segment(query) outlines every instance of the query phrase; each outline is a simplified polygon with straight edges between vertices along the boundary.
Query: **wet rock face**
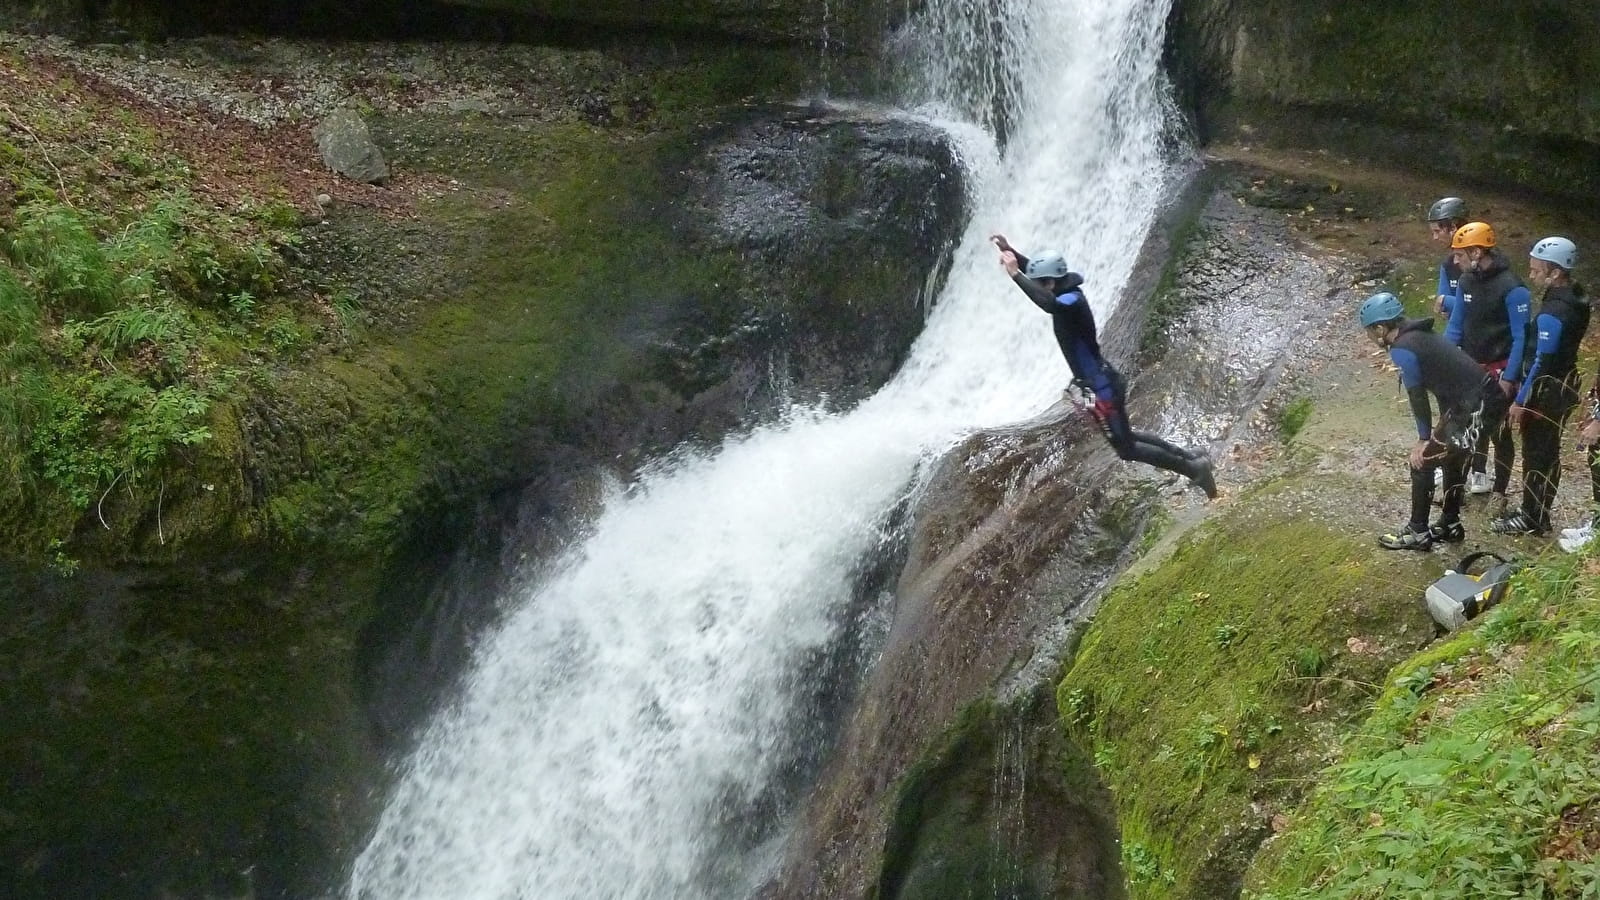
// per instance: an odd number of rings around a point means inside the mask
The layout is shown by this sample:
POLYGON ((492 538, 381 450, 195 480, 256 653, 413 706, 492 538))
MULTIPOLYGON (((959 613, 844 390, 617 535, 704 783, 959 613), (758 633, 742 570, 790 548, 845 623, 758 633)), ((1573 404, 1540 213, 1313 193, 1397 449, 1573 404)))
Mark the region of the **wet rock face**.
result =
MULTIPOLYGON (((1157 505, 1163 473, 1118 460, 1088 419, 1063 401, 1029 422, 972 436, 946 456, 919 500, 884 649, 807 804, 783 870, 764 898, 965 896, 958 886, 977 882, 1007 885, 1005 896, 1123 897, 1113 831, 1088 766, 1061 743, 1053 706, 1031 696, 1051 686, 1074 633, 1127 560, 1157 505), (1011 824, 1033 815, 1027 828, 1011 824)), ((1107 321, 1102 346, 1131 380, 1130 415, 1135 424, 1186 445, 1210 447, 1253 428, 1249 415, 1281 375, 1283 361, 1307 330, 1331 314, 1329 294, 1347 282, 1345 274, 1299 250, 1284 226, 1203 183, 1195 204, 1197 246, 1178 251, 1189 264, 1166 278, 1177 297, 1149 300, 1168 261, 1147 247, 1126 297, 1107 321), (1135 344, 1153 329, 1168 338, 1159 359, 1139 359, 1135 344), (1158 306, 1166 320, 1145 322, 1158 306)))
POLYGON ((906 7, 890 0, 862 2, 828 2, 824 0, 535 0, 278 0, 269 4, 241 0, 25 0, 0 10, 0 26, 110 37, 184 35, 266 30, 273 33, 346 38, 403 37, 411 38, 534 39, 565 27, 597 32, 616 30, 669 32, 697 36, 742 38, 767 42, 823 45, 845 53, 874 54, 889 26, 906 7))
POLYGON ((824 2, 820 0, 653 0, 647 4, 631 0, 446 0, 454 5, 504 10, 525 14, 605 25, 701 31, 785 41, 859 43, 881 33, 898 4, 873 0, 866 2, 824 2))
POLYGON ((1549 0, 1539 3, 1489 3, 1469 12, 1443 4, 1414 4, 1393 8, 1326 0, 1177 0, 1168 34, 1168 60, 1204 137, 1315 148, 1503 184, 1507 181, 1553 194, 1590 200, 1600 186, 1600 96, 1593 87, 1600 79, 1600 57, 1591 51, 1600 41, 1600 20, 1588 0, 1549 0))
MULTIPOLYGON (((785 401, 820 402, 843 408, 873 393, 895 371, 919 333, 963 223, 964 189, 951 148, 942 134, 920 123, 779 107, 723 131, 687 161, 673 205, 658 207, 682 242, 679 252, 742 262, 715 282, 640 298, 635 315, 618 324, 617 340, 628 348, 628 371, 569 391, 576 403, 563 422, 546 423, 528 436, 521 457, 524 480, 452 525, 416 539, 425 575, 397 574, 387 606, 368 639, 368 702, 384 733, 397 740, 406 735, 467 662, 469 639, 495 617, 494 598, 503 594, 522 563, 557 551, 592 497, 592 479, 604 468, 627 478, 632 465, 683 441, 711 445, 731 430, 754 426, 775 416, 785 401), (452 527, 466 531, 465 540, 450 537, 452 527)), ((631 265, 626 234, 603 252, 608 265, 631 265)))
POLYGON ((881 385, 901 364, 943 277, 963 218, 964 196, 957 165, 945 138, 926 125, 907 120, 863 118, 819 111, 793 110, 776 119, 757 122, 711 152, 699 181, 709 243, 736 252, 745 262, 744 292, 752 298, 753 329, 783 368, 784 378, 808 402, 824 394, 836 405, 850 405, 881 385))

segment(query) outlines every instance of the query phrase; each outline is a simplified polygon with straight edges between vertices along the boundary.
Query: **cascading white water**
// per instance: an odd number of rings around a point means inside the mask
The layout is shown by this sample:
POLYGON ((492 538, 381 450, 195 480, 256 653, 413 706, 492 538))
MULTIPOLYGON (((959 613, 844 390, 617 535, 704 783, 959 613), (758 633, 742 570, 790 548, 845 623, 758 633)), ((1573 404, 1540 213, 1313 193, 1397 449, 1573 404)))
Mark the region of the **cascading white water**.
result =
POLYGON ((1045 318, 1003 277, 985 237, 1000 229, 1023 249, 1059 248, 1087 279, 1087 290, 1102 318, 1115 300, 1174 171, 1163 147, 1171 118, 1159 59, 1168 0, 929 0, 902 36, 921 65, 914 105, 962 133, 1008 131, 1004 152, 968 148, 975 214, 941 299, 904 369, 880 393, 844 415, 794 409, 783 423, 730 440, 714 454, 675 456, 608 500, 583 545, 515 599, 503 626, 479 646, 461 698, 430 724, 353 872, 347 895, 363 900, 739 897, 742 861, 707 858, 725 851, 716 823, 755 805, 779 773, 800 665, 837 638, 856 570, 881 538, 888 514, 908 489, 919 464, 974 428, 1017 420, 1056 400, 1068 377, 1045 318))

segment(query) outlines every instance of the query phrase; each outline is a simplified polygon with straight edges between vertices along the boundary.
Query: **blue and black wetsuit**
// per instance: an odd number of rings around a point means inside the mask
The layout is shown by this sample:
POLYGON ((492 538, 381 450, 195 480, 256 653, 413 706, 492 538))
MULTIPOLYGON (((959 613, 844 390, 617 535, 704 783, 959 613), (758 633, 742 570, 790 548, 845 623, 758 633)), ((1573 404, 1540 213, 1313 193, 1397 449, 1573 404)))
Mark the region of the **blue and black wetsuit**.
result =
POLYGON ((1559 461, 1560 439, 1566 421, 1579 401, 1579 379, 1576 368, 1579 347, 1590 322, 1590 304, 1580 284, 1549 288, 1544 295, 1537 315, 1529 327, 1533 349, 1515 402, 1527 410, 1522 419, 1524 487, 1521 512, 1541 531, 1550 528, 1550 516, 1560 475, 1559 461))
MULTIPOLYGON (((1491 252, 1475 271, 1466 271, 1460 276, 1457 297, 1446 331, 1446 338, 1461 347, 1486 372, 1513 383, 1520 378, 1527 349, 1527 331, 1532 296, 1498 250, 1491 252)), ((1494 492, 1504 494, 1509 484, 1515 452, 1510 422, 1504 422, 1499 430, 1484 437, 1484 444, 1474 455, 1472 470, 1480 473, 1487 469, 1486 449, 1491 439, 1494 445, 1494 492)))
POLYGON ((1459 290, 1459 281, 1463 271, 1460 266, 1456 264, 1453 253, 1448 253, 1440 264, 1438 282, 1436 294, 1445 298, 1443 302, 1443 310, 1447 323, 1451 317, 1458 302, 1459 290))
MULTIPOLYGON (((1126 412, 1126 385, 1122 377, 1101 355, 1093 313, 1082 289, 1083 278, 1075 272, 1056 280, 1053 292, 1019 272, 1013 279, 1034 304, 1052 316, 1054 334, 1076 382, 1086 387, 1096 397, 1091 411, 1120 459, 1142 462, 1193 479, 1199 474, 1197 464, 1200 458, 1156 435, 1133 430, 1126 412)), ((1019 262, 1026 268, 1027 259, 1017 254, 1019 262)))
POLYGON ((1445 490, 1440 525, 1458 523, 1467 463, 1483 432, 1498 430, 1510 403, 1491 376, 1461 349, 1434 332, 1432 318, 1406 319, 1388 351, 1409 397, 1419 440, 1430 442, 1425 452, 1426 466, 1412 470, 1411 525, 1418 530, 1428 528, 1427 518, 1434 485, 1433 469, 1443 466, 1445 490), (1435 422, 1429 394, 1438 402, 1439 414, 1435 422))

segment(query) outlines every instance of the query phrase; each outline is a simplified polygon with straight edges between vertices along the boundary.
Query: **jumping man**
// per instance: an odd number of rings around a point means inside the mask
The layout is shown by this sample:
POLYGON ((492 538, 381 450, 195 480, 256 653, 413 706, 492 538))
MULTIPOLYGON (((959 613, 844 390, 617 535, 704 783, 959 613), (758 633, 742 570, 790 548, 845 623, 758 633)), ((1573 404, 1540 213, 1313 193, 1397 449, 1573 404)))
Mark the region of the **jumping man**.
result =
POLYGON ((1055 337, 1078 386, 1094 395, 1091 412, 1120 459, 1142 462, 1186 477, 1213 499, 1218 496, 1209 455, 1183 449, 1155 435, 1133 430, 1125 409, 1126 386, 1122 376, 1101 356, 1093 314, 1082 288, 1084 280, 1079 274, 1070 272, 1063 256, 1051 254, 1031 260, 1014 249, 1002 234, 991 237, 1000 252, 1001 265, 1033 303, 1052 317, 1055 337))

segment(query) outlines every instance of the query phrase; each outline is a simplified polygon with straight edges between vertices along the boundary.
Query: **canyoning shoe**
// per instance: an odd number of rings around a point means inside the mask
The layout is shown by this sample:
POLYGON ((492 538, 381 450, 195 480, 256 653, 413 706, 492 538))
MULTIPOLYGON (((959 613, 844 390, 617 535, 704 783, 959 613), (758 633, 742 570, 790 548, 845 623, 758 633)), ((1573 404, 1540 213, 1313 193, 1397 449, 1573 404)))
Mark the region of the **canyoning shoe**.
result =
POLYGON ((1466 489, 1469 494, 1478 495, 1490 493, 1493 489, 1493 478, 1485 472, 1469 472, 1466 479, 1466 489))
POLYGON ((1595 535, 1592 524, 1588 524, 1576 529, 1566 529, 1563 534, 1558 540, 1558 544, 1563 551, 1570 553, 1575 553, 1581 551, 1591 544, 1595 535))
POLYGON ((1582 536, 1586 539, 1593 537, 1593 531, 1594 515, 1583 518, 1576 526, 1562 529, 1559 534, 1561 538, 1574 538, 1582 536))
POLYGON ((1392 550, 1402 550, 1431 551, 1433 540, 1432 529, 1426 526, 1419 527, 1408 523, 1396 532, 1384 534, 1377 539, 1381 547, 1392 550))
POLYGON ((1429 527, 1430 537, 1433 542, 1453 543, 1462 543, 1465 539, 1465 531, 1463 525, 1458 521, 1449 524, 1441 523, 1435 523, 1429 527))
POLYGON ((1491 530, 1497 534, 1542 536, 1548 532, 1548 527, 1542 527, 1524 513, 1518 512, 1494 520, 1491 525, 1491 530))
POLYGON ((1201 488, 1209 499, 1216 499, 1219 495, 1213 472, 1213 464, 1208 454, 1202 454, 1194 461, 1190 478, 1192 483, 1201 488))

